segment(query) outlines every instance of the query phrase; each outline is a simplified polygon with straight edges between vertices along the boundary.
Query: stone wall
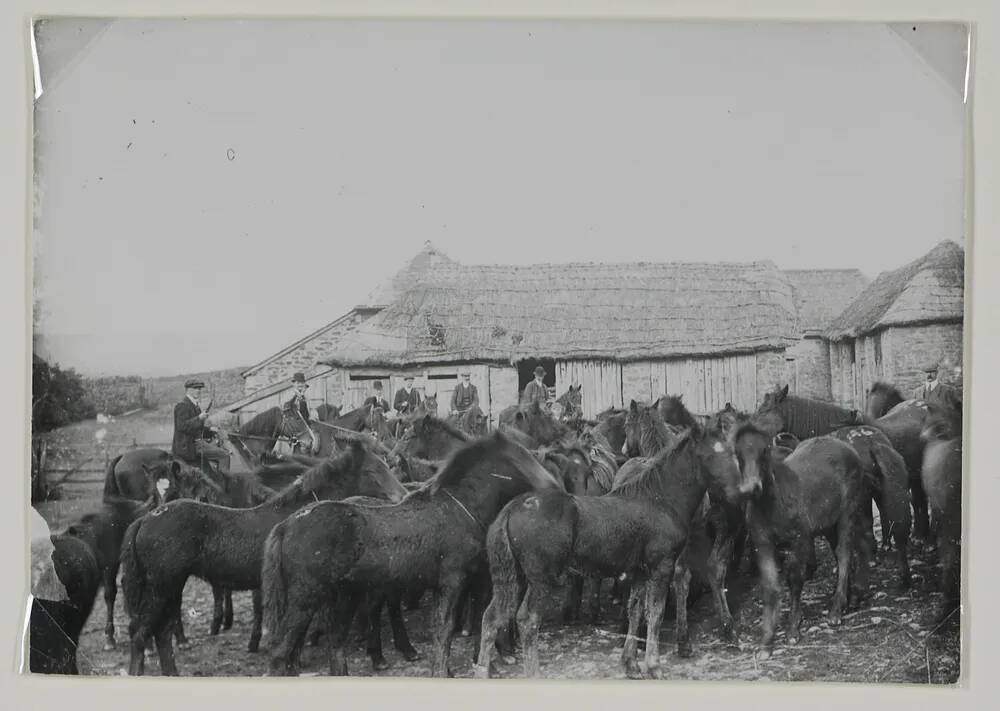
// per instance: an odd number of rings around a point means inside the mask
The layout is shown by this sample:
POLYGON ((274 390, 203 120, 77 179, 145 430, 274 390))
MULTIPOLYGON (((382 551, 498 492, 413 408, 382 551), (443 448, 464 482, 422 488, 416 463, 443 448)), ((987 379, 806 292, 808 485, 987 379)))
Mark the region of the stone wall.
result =
POLYGON ((789 370, 788 381, 795 384, 792 390, 799 396, 831 402, 832 397, 829 344, 820 338, 804 338, 786 352, 786 364, 789 370))
POLYGON ((292 350, 248 375, 244 379, 244 395, 249 395, 262 388, 281 380, 289 380, 296 371, 307 373, 315 370, 317 361, 329 355, 336 342, 346 334, 355 330, 360 323, 369 318, 370 314, 362 314, 352 311, 316 334, 292 350))
POLYGON ((883 354, 892 370, 886 369, 887 379, 907 396, 924 381, 923 367, 930 362, 941 362, 939 373, 940 380, 961 390, 963 383, 963 323, 948 324, 933 324, 921 326, 893 327, 883 333, 883 354))
POLYGON ((790 382, 784 351, 763 351, 756 354, 756 393, 758 405, 763 399, 765 394, 773 390, 777 384, 783 385, 790 382))

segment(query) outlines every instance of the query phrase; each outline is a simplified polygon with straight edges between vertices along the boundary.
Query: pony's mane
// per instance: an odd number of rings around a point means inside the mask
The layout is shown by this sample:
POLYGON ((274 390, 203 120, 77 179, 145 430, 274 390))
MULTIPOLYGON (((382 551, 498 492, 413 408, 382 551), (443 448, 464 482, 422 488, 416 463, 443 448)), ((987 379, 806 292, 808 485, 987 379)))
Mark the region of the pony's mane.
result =
POLYGON ((322 461, 317 465, 306 470, 292 483, 288 485, 264 503, 268 505, 277 506, 293 503, 306 496, 313 494, 327 484, 332 479, 356 464, 356 457, 364 457, 367 452, 361 442, 354 442, 347 451, 338 454, 334 457, 322 461))
POLYGON ((499 432, 491 436, 473 440, 451 453, 434 476, 427 481, 431 493, 435 493, 443 487, 459 483, 480 461, 492 457, 505 448, 507 443, 499 432))
POLYGON ((824 435, 842 426, 856 424, 856 418, 851 411, 833 404, 789 394, 780 402, 774 405, 774 409, 779 410, 784 417, 785 421, 783 429, 792 433, 805 432, 812 433, 805 436, 817 436, 824 435))
POLYGON ((656 409, 665 423, 669 424, 682 428, 693 426, 697 423, 696 419, 687 409, 684 405, 682 400, 682 396, 674 395, 665 395, 658 401, 656 409), (676 416, 678 421, 668 423, 663 411, 667 411, 676 416))
POLYGON ((670 472, 660 472, 669 459, 682 456, 694 441, 695 430, 691 429, 685 432, 673 446, 664 449, 654 456, 647 459, 639 472, 618 483, 610 489, 609 494, 614 494, 625 497, 660 499, 664 493, 664 486, 670 472))
POLYGON ((584 447, 588 449, 596 449, 602 456, 595 462, 594 457, 590 457, 592 475, 602 489, 608 492, 613 486, 614 478, 618 469, 617 460, 606 437, 596 428, 587 428, 581 434, 581 440, 584 447))
POLYGON ((425 425, 436 428, 457 439, 464 442, 468 442, 472 441, 473 437, 459 428, 455 425, 445 420, 432 415, 427 415, 421 420, 425 425))
POLYGON ((272 435, 275 431, 280 422, 281 414, 281 407, 275 406, 256 415, 238 429, 238 433, 244 435, 250 435, 265 432, 267 437, 272 435))
MULTIPOLYGON (((669 425, 664 421, 661 414, 657 408, 647 407, 639 414, 640 442, 640 447, 654 453, 670 447, 677 441, 678 433, 672 432, 669 425)), ((687 417, 692 419, 689 427, 696 424, 688 412, 687 417)))

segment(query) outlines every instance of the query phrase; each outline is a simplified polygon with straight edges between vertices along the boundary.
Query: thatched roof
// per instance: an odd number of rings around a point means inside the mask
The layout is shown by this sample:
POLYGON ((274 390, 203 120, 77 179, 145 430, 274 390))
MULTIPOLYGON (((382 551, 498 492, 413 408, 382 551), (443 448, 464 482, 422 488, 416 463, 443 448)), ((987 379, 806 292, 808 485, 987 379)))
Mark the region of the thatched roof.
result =
POLYGON ((833 341, 856 337, 892 326, 962 321, 964 312, 964 250, 955 242, 943 241, 926 255, 896 270, 882 273, 831 323, 825 335, 833 341))
POLYGON ((858 269, 809 269, 807 270, 783 270, 793 287, 799 318, 799 327, 801 335, 820 335, 841 312, 859 295, 870 282, 858 269))
POLYGON ((422 249, 387 281, 379 286, 369 294, 358 308, 379 309, 383 308, 394 302, 405 289, 431 270, 441 265, 455 265, 456 263, 435 247, 430 241, 426 241, 422 249))
POLYGON ((408 286, 394 302, 341 341, 324 364, 402 366, 439 362, 515 362, 525 357, 571 358, 606 358, 620 361, 744 352, 783 348, 797 341, 796 313, 791 284, 771 262, 744 263, 711 263, 560 264, 521 266, 438 266, 408 286))

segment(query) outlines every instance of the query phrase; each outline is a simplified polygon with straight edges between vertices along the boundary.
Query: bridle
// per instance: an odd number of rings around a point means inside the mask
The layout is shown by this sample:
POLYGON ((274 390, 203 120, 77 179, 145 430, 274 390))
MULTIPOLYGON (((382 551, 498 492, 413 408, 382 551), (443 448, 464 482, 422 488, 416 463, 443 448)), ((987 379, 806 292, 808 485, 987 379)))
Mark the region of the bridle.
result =
MULTIPOLYGON (((276 441, 285 441, 294 446, 300 443, 297 435, 282 435, 280 433, 284 426, 289 411, 282 408, 281 413, 281 417, 276 424, 273 432, 270 437, 258 435, 250 435, 237 432, 226 432, 227 436, 234 437, 240 440, 276 441)), ((296 408, 295 413, 296 417, 301 421, 306 431, 312 439, 313 443, 317 442, 316 436, 312 429, 296 408)))

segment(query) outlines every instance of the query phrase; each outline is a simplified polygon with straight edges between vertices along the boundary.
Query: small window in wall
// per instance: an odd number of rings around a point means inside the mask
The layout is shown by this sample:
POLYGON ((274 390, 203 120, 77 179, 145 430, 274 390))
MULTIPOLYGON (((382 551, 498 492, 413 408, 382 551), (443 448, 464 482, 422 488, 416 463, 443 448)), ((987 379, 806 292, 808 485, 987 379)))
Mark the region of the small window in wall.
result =
POLYGON ((856 347, 856 341, 852 339, 847 342, 847 345, 849 353, 850 363, 855 365, 857 352, 856 347))
POLYGON ((457 380, 458 378, 457 374, 431 374, 427 376, 427 380, 430 381, 453 380, 457 380))
POLYGON ((386 375, 360 375, 352 374, 348 376, 350 381, 365 381, 388 380, 390 376, 386 375))

